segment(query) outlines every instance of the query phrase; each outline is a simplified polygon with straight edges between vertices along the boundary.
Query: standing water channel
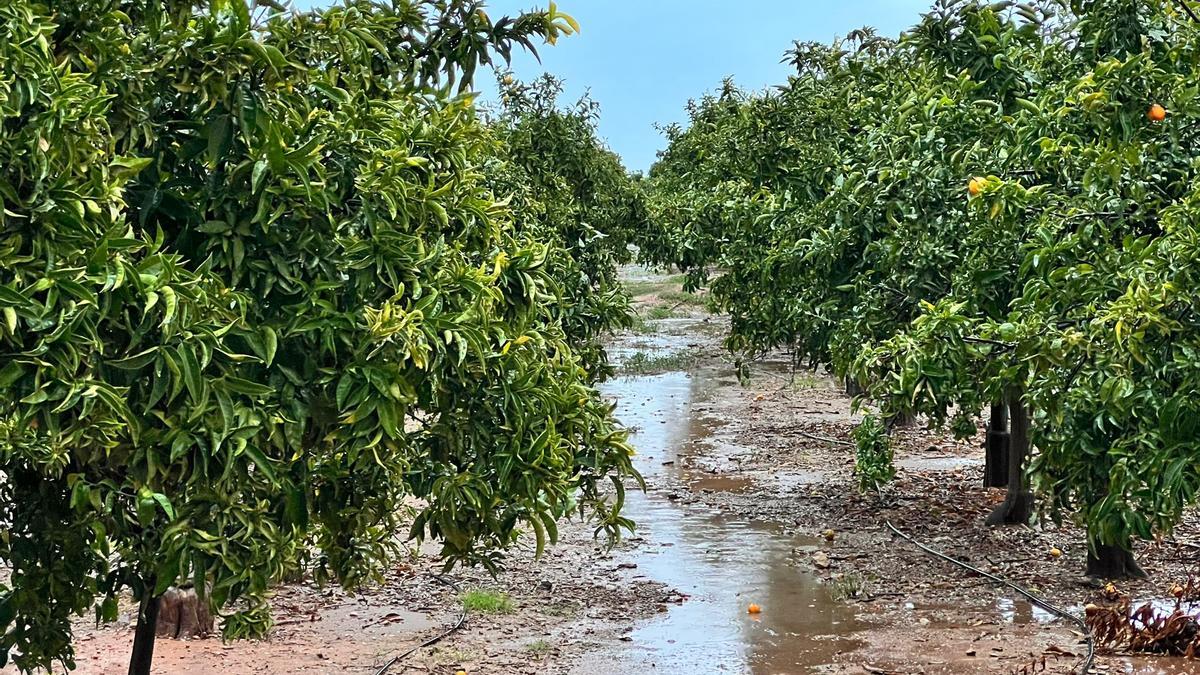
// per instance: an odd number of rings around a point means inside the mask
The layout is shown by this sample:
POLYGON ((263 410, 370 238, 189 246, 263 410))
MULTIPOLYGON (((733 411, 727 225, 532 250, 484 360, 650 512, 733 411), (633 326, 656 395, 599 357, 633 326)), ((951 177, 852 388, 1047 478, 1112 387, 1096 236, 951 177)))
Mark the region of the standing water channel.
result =
MULTIPOLYGON (((699 368, 692 372, 674 371, 655 375, 618 377, 603 385, 604 394, 616 403, 618 418, 633 431, 631 440, 638 453, 634 462, 649 484, 647 493, 631 490, 626 505, 627 515, 637 523, 637 536, 644 540, 623 562, 636 564, 638 572, 685 595, 684 602, 668 605, 669 611, 636 627, 619 648, 593 653, 577 666, 576 673, 622 673, 649 668, 670 668, 691 674, 736 672, 765 673, 816 671, 859 644, 852 635, 860 627, 850 606, 834 600, 820 580, 796 564, 819 546, 815 539, 797 536, 780 525, 724 515, 697 503, 685 504, 671 498, 676 485, 691 490, 745 490, 748 478, 712 476, 691 461, 713 445, 714 425, 721 424, 697 408, 718 387, 737 387, 733 369, 699 368), (747 613, 751 602, 762 606, 761 614, 747 613)), ((682 327, 681 341, 654 345, 655 351, 675 349, 687 341, 688 326, 682 327)), ((628 356, 628 350, 613 349, 615 361, 628 356)))

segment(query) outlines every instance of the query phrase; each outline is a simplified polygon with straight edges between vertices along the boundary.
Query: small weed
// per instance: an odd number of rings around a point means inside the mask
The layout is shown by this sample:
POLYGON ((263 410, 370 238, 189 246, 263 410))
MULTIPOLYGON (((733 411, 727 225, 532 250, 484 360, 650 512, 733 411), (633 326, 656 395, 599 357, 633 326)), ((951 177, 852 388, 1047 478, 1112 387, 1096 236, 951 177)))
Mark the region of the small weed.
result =
POLYGON ((668 307, 664 306, 654 306, 637 311, 633 316, 629 328, 630 331, 637 334, 650 334, 659 332, 659 327, 650 322, 654 321, 676 317, 678 315, 668 307))
POLYGON ((472 589, 460 594, 460 600, 464 609, 468 612, 472 612, 484 614, 510 614, 514 609, 514 603, 508 595, 502 592, 483 589, 472 589))
POLYGON ((810 390, 821 386, 822 381, 814 375, 798 372, 794 374, 779 374, 768 371, 753 371, 748 364, 743 364, 738 372, 739 384, 744 387, 748 387, 757 382, 765 382, 759 386, 765 388, 778 388, 779 390, 796 391, 810 390))
POLYGON ((686 279, 686 275, 678 274, 657 279, 627 280, 623 282, 626 291, 633 297, 643 296, 651 294, 678 293, 686 279))
POLYGON ((660 305, 650 308, 645 314, 645 319, 650 320, 660 320, 675 317, 675 312, 670 306, 660 305))
POLYGON ((632 297, 639 297, 653 292, 661 286, 660 282, 652 281, 625 281, 623 284, 626 291, 632 297))
POLYGON ((469 663, 478 660, 481 655, 478 650, 472 649, 464 649, 455 647, 433 646, 429 652, 437 664, 444 666, 458 666, 464 663, 469 663))
POLYGON ((863 598, 868 595, 868 584, 866 579, 856 573, 847 573, 832 581, 830 593, 835 600, 842 601, 853 600, 863 598))
POLYGON ((699 353, 693 349, 659 355, 654 355, 643 352, 636 352, 617 368, 621 373, 629 375, 649 375, 677 371, 685 371, 694 368, 699 360, 699 353))
POLYGON ((812 389, 815 388, 820 384, 820 380, 816 377, 812 375, 802 374, 798 374, 791 378, 790 385, 793 391, 812 389))
POLYGON ((546 640, 540 639, 530 643, 526 647, 527 651, 532 654, 539 657, 549 654, 554 648, 552 644, 546 640))
POLYGON ((675 306, 686 305, 696 307, 707 307, 708 302, 707 299, 699 295, 683 291, 671 290, 667 290, 658 294, 658 298, 664 302, 675 306))
POLYGON ((860 492, 878 491, 895 477, 896 470, 893 464, 893 451, 891 445, 891 439, 884 424, 875 415, 867 415, 853 431, 856 447, 855 473, 858 479, 860 492))

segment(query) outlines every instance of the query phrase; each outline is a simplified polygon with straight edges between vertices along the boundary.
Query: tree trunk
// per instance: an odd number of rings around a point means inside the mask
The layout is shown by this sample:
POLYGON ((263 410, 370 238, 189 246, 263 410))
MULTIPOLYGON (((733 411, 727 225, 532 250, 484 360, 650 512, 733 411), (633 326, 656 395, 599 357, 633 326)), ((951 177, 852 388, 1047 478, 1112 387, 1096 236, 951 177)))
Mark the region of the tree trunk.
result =
POLYGON ((1009 436, 1008 491, 1005 500, 989 516, 986 522, 990 525, 1027 523, 1032 513, 1032 494, 1025 485, 1024 466, 1029 453, 1029 412, 1021 398, 1020 392, 1015 390, 1008 395, 1011 428, 1009 436))
POLYGON ((1003 487, 1008 486, 1009 440, 1007 407, 1002 402, 991 406, 991 413, 986 436, 985 475, 985 487, 1003 487))
POLYGON ((915 426, 917 418, 915 414, 908 412, 899 413, 891 417, 887 420, 887 427, 889 430, 897 428, 910 428, 915 426))
POLYGON ((1087 558, 1087 576, 1109 579, 1146 578, 1147 574, 1137 563, 1131 550, 1121 546, 1109 545, 1098 545, 1093 551, 1090 547, 1087 558))
POLYGON ((155 582, 152 577, 144 588, 139 610, 129 668, 128 675, 150 675, 155 643, 157 619, 159 611, 159 598, 151 595, 155 582))
POLYGON ((852 378, 846 377, 844 381, 846 394, 848 397, 853 398, 862 394, 865 393, 864 388, 860 386, 858 382, 852 378))
POLYGON ((200 598, 190 585, 179 588, 171 587, 159 598, 159 610, 156 626, 157 636, 175 639, 184 639, 202 637, 212 634, 214 622, 207 603, 200 598))

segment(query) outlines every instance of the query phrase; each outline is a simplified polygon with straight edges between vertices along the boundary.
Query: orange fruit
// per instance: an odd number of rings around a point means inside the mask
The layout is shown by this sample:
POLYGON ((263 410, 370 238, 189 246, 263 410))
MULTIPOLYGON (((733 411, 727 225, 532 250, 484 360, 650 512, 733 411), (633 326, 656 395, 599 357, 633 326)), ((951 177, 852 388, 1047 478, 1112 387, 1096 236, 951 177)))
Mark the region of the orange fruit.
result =
POLYGON ((1050 550, 1050 555, 1055 558, 1062 556, 1062 551, 1056 547, 1052 547, 1050 550))
POLYGON ((505 75, 503 79, 503 84, 507 85, 511 85, 513 83, 513 79, 511 75, 505 75))
POLYGON ((983 189, 985 181, 982 177, 974 177, 969 181, 968 188, 969 194, 972 196, 977 196, 983 189))
POLYGON ((1164 107, 1157 103, 1154 103, 1149 109, 1147 115, 1150 120, 1154 122, 1162 122, 1166 116, 1166 111, 1164 107))
POLYGON ((761 613, 762 609, 759 605, 755 603, 751 603, 746 610, 750 614, 757 614, 761 613))

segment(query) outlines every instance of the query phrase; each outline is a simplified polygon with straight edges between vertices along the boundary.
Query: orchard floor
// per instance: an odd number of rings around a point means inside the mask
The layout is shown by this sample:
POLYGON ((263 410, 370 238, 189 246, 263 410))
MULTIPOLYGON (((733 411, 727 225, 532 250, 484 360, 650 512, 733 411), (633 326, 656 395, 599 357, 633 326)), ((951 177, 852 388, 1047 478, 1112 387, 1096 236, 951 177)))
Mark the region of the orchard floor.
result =
MULTIPOLYGON (((627 512, 640 526, 611 552, 598 545, 586 523, 564 524, 560 543, 535 562, 529 550, 517 551, 498 580, 474 570, 443 576, 431 550, 395 568, 384 585, 353 596, 300 583, 281 589, 274 603, 278 625, 267 641, 222 644, 219 640, 158 641, 156 673, 378 673, 390 660, 455 624, 460 616, 459 588, 481 588, 511 597, 511 613, 469 614, 461 630, 396 662, 387 673, 686 673, 1068 673, 1080 660, 1084 645, 1066 623, 986 581, 928 556, 887 530, 886 522, 951 555, 1013 580, 1076 612, 1101 591, 1081 578, 1085 553, 1082 532, 1070 527, 986 528, 981 521, 1004 494, 982 488, 982 450, 915 427, 898 432, 897 479, 881 496, 859 496, 854 486, 852 448, 820 439, 847 440, 856 420, 841 389, 825 375, 793 371, 784 357, 745 364, 741 377, 720 347, 723 322, 706 315, 698 299, 679 292, 678 279, 630 269, 627 280, 644 321, 614 342, 612 353, 621 374, 602 387, 633 434, 648 491, 629 490, 627 512)), ((1197 569, 1200 527, 1193 518, 1176 535, 1177 543, 1143 546, 1137 553, 1151 579, 1121 587, 1138 599, 1157 598, 1197 569)), ((102 628, 82 627, 77 673, 122 673, 132 638, 127 611, 124 623, 102 628)), ((1200 662, 1101 654, 1094 673, 1200 673, 1200 662)))

